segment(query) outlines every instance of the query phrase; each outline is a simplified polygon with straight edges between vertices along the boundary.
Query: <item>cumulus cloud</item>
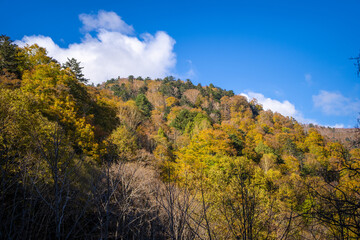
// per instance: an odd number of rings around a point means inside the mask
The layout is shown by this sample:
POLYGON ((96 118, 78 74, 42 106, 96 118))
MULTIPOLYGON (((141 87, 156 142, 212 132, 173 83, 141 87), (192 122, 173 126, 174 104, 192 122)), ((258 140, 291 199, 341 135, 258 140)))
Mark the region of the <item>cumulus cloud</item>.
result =
POLYGON ((341 93, 335 92, 330 92, 322 90, 321 90, 319 94, 312 97, 313 98, 313 102, 315 107, 318 108, 324 113, 328 115, 344 116, 345 115, 352 115, 356 113, 360 112, 360 102, 358 99, 354 100, 352 100, 349 98, 344 97, 341 93))
POLYGON ((265 97, 263 94, 249 91, 250 92, 245 93, 241 93, 241 95, 245 96, 248 100, 255 99, 256 99, 258 103, 262 105, 264 110, 270 110, 274 112, 277 112, 285 116, 293 117, 294 118, 298 121, 304 123, 312 123, 316 124, 316 121, 309 119, 305 119, 302 114, 302 113, 297 110, 296 111, 295 105, 286 100, 282 102, 278 100, 265 97))
POLYGON ((162 31, 158 31, 153 35, 146 33, 142 34, 140 38, 135 36, 130 36, 133 31, 133 27, 125 23, 116 13, 112 12, 99 11, 97 15, 81 14, 79 17, 83 24, 83 28, 85 35, 81 42, 71 44, 66 48, 59 47, 50 37, 44 36, 26 36, 20 41, 15 41, 19 46, 30 45, 36 43, 40 46, 46 48, 50 56, 63 63, 67 61, 67 58, 74 58, 81 62, 85 77, 90 79, 92 83, 100 83, 114 77, 121 76, 125 77, 129 75, 157 78, 158 77, 163 77, 170 74, 176 63, 176 56, 173 50, 175 40, 166 33, 162 31), (97 31, 95 38, 88 33, 93 30, 97 31))
POLYGON ((83 24, 83 30, 87 32, 95 30, 104 29, 106 30, 119 32, 125 34, 129 34, 133 33, 134 30, 132 26, 130 26, 123 21, 120 16, 119 16, 114 12, 108 12, 101 10, 96 15, 90 14, 81 14, 80 13, 79 18, 83 24))
POLYGON ((254 98, 262 105, 265 110, 270 110, 274 111, 286 116, 290 116, 294 117, 297 113, 295 106, 288 101, 286 100, 282 102, 279 101, 274 99, 268 98, 266 98, 263 94, 259 93, 252 92, 248 92, 247 94, 244 93, 240 94, 246 97, 250 100, 254 98))

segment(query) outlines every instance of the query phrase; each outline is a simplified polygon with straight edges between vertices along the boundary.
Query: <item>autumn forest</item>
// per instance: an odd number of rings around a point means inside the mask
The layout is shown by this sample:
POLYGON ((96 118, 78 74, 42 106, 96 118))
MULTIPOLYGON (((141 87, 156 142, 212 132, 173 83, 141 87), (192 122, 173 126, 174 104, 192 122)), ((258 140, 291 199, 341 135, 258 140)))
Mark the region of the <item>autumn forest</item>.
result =
POLYGON ((2 35, 0 39, 0 239, 244 239, 360 239, 360 131, 356 129, 353 137, 345 141, 327 138, 314 126, 305 125, 292 118, 265 109, 254 99, 249 101, 246 97, 210 84, 209 86, 195 85, 189 80, 176 79, 171 76, 160 79, 130 76, 114 78, 96 86, 83 76, 81 62, 72 58, 63 64, 48 56, 47 50, 36 45, 18 47, 8 36, 2 35))

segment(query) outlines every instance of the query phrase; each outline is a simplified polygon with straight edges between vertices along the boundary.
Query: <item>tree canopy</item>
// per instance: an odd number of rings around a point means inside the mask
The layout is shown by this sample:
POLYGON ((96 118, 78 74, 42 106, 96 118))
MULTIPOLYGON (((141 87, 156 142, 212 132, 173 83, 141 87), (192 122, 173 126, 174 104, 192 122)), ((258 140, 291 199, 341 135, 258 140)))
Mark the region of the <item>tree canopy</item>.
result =
MULTIPOLYGON (((244 97, 212 85, 194 85, 190 80, 182 81, 171 76, 154 80, 140 77, 114 78, 96 87, 87 85, 79 62, 72 58, 62 65, 47 55, 47 50, 36 45, 18 47, 7 36, 1 35, 0 43, 0 238, 19 239, 275 239, 360 239, 360 151, 357 145, 322 135, 319 127, 303 125, 292 118, 265 109, 255 100, 249 101, 244 97)), ((354 135, 354 141, 359 140, 359 135, 354 135)))

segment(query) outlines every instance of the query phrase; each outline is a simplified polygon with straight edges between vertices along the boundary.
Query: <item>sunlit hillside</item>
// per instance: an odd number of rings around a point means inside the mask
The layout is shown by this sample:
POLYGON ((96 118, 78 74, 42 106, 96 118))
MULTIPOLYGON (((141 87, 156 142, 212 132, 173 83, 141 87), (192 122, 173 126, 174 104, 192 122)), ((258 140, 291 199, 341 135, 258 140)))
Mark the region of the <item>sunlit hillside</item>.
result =
POLYGON ((359 134, 358 130, 336 130, 305 126, 294 119, 269 110, 265 111, 256 99, 249 101, 245 97, 212 84, 205 86, 169 76, 162 79, 152 79, 145 77, 114 78, 95 86, 83 76, 81 64, 74 58, 63 64, 48 56, 46 50, 36 45, 17 47, 8 37, 1 35, 0 41, 0 239, 356 239, 360 238, 360 161, 359 134))

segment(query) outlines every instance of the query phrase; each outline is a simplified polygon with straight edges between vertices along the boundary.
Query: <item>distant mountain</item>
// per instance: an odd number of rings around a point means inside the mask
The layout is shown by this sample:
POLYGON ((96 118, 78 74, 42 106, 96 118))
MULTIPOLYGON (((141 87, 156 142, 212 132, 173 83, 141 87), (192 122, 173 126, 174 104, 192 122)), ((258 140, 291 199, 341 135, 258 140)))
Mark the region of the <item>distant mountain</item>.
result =
POLYGON ((354 128, 338 128, 326 127, 322 126, 305 124, 306 125, 303 125, 305 131, 307 131, 311 128, 315 128, 321 135, 325 137, 326 141, 337 142, 339 142, 345 146, 350 149, 353 148, 359 147, 356 142, 357 140, 358 142, 358 138, 359 132, 358 134, 358 129, 354 128))

